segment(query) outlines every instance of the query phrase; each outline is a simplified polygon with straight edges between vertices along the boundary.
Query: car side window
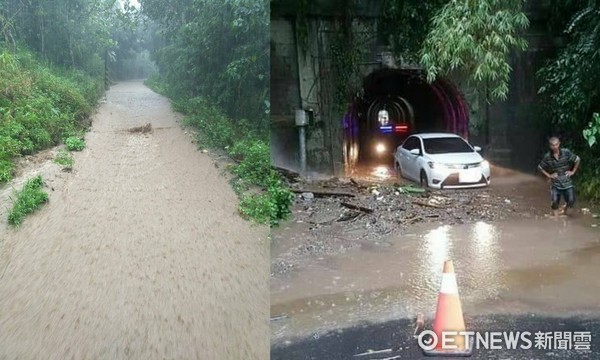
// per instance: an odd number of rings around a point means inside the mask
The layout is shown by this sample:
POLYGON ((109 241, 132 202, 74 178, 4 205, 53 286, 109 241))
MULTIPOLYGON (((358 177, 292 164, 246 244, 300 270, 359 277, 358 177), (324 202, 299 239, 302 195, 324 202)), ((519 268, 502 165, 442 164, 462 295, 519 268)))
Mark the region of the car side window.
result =
POLYGON ((420 147, 419 140, 415 137, 414 136, 407 139, 403 146, 405 149, 409 151, 415 149, 419 149, 420 147))

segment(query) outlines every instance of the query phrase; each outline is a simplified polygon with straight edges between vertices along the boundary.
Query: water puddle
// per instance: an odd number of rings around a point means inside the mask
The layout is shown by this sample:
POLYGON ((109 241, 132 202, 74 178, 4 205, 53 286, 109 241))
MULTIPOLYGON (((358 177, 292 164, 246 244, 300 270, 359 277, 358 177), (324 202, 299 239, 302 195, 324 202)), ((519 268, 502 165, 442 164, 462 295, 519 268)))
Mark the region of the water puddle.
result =
POLYGON ((271 282, 271 315, 279 318, 272 322, 273 341, 318 334, 333 329, 352 326, 366 322, 379 322, 401 318, 412 318, 420 312, 430 317, 435 309, 444 260, 452 259, 454 263, 464 311, 471 314, 523 312, 569 313, 581 311, 600 312, 600 279, 595 275, 600 258, 600 229, 590 226, 596 219, 584 217, 501 222, 495 223, 480 222, 464 225, 423 224, 401 234, 389 236, 384 242, 389 246, 375 246, 371 244, 336 255, 307 260, 305 264, 289 274, 274 277, 271 282))

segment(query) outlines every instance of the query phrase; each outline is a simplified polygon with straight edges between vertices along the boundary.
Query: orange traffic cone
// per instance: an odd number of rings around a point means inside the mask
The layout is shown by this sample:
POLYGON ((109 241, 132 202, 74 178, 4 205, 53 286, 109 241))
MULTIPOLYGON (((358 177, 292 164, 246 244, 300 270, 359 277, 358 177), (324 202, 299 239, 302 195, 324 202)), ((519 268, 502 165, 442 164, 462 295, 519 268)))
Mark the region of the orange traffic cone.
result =
POLYGON ((433 326, 433 331, 437 337, 437 344, 433 350, 424 350, 425 355, 432 356, 470 356, 472 353, 472 344, 465 344, 465 336, 458 332, 465 332, 465 326, 461 304, 459 297, 456 278, 452 261, 445 261, 442 276, 441 286, 438 297, 436 315, 433 326), (444 342, 442 335, 446 331, 453 331, 459 333, 456 335, 446 335, 446 344, 453 345, 454 349, 443 348, 444 342), (453 338, 453 341, 448 339, 453 338))

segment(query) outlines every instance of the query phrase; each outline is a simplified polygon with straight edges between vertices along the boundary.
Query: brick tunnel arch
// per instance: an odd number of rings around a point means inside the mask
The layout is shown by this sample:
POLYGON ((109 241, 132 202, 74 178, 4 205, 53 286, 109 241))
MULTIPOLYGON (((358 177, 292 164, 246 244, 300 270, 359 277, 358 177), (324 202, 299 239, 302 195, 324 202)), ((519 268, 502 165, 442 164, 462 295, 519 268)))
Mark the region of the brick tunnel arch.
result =
POLYGON ((394 69, 381 69, 373 72, 364 78, 362 92, 351 104, 343 119, 344 135, 344 159, 347 172, 352 172, 358 165, 376 160, 391 160, 391 153, 410 133, 440 131, 456 133, 468 139, 469 114, 466 102, 457 87, 449 79, 441 78, 430 84, 425 80, 424 73, 420 70, 394 69), (380 110, 386 110, 390 122, 383 126, 379 120, 380 110), (383 154, 378 154, 376 148, 383 154))

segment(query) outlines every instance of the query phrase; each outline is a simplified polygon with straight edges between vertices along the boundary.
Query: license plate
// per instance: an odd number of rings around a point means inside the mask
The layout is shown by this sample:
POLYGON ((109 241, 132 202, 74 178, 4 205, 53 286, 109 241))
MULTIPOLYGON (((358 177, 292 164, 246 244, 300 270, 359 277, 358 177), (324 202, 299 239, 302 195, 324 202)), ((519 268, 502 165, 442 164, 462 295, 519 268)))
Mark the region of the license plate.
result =
POLYGON ((478 182, 481 178, 481 173, 479 169, 467 169, 469 170, 464 170, 459 173, 459 182, 462 183, 473 183, 478 182))

